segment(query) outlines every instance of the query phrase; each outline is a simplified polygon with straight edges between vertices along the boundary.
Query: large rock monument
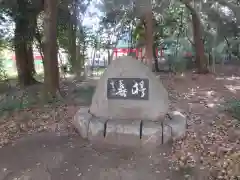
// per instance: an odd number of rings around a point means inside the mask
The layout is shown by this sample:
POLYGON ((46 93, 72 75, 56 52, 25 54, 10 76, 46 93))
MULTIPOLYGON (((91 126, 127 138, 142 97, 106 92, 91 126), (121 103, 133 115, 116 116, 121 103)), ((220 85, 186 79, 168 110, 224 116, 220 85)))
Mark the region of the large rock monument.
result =
POLYGON ((156 146, 165 143, 174 138, 182 137, 185 133, 186 123, 186 119, 180 112, 169 112, 168 106, 169 108, 168 94, 161 82, 151 70, 145 65, 139 61, 129 56, 121 57, 112 62, 98 82, 94 95, 92 99, 92 103, 90 107, 81 107, 73 119, 73 123, 82 137, 93 141, 109 143, 120 145, 129 145, 149 147, 156 146))
POLYGON ((99 81, 94 95, 92 100, 92 104, 90 108, 90 113, 98 117, 102 117, 112 119, 132 119, 156 121, 160 119, 165 116, 168 111, 169 104, 168 99, 168 94, 166 90, 160 81, 148 67, 141 62, 131 57, 127 56, 118 59, 112 62, 103 75, 99 81))

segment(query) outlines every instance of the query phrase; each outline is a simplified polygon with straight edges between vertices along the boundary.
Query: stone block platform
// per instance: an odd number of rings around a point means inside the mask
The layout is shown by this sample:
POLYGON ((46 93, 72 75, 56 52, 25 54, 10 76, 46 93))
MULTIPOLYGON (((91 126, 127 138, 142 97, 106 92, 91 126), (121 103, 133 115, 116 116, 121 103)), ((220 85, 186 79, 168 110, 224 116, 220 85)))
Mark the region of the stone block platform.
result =
POLYGON ((73 124, 79 133, 82 137, 89 140, 90 142, 111 144, 123 146, 123 145, 127 146, 142 147, 147 148, 152 147, 156 147, 160 145, 179 138, 185 135, 186 127, 186 120, 185 116, 178 112, 172 112, 167 114, 165 120, 156 121, 142 120, 131 120, 113 119, 101 118, 95 117, 89 113, 89 108, 83 106, 76 114, 73 120, 73 124))

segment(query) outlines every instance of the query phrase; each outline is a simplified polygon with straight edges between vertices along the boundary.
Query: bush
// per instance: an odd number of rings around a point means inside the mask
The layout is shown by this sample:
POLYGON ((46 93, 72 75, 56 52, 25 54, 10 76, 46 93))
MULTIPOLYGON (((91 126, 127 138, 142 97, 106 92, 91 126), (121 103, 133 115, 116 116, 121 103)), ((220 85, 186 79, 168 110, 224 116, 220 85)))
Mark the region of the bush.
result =
POLYGON ((169 56, 168 59, 169 64, 170 68, 173 72, 180 73, 182 73, 187 70, 187 67, 188 59, 181 56, 177 56, 171 55, 173 56, 169 56))
POLYGON ((233 100, 226 102, 224 106, 226 111, 230 113, 233 117, 240 120, 240 100, 233 100))
POLYGON ((4 60, 2 59, 0 59, 0 81, 5 81, 7 78, 7 73, 4 66, 4 60))
POLYGON ((175 61, 175 71, 179 73, 182 73, 187 70, 187 59, 182 57, 178 57, 178 60, 175 61))

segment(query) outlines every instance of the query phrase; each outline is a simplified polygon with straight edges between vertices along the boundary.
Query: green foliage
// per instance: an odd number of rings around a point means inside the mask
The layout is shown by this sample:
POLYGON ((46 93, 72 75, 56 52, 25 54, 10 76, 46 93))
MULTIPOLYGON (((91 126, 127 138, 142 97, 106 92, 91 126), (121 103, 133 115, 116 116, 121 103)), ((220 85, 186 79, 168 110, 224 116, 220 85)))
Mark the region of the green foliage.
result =
POLYGON ((5 100, 1 102, 0 106, 0 110, 1 112, 8 111, 18 110, 23 109, 29 107, 30 104, 32 104, 28 101, 23 102, 22 99, 16 99, 13 97, 5 97, 5 100))
POLYGON ((133 37, 134 41, 137 41, 141 39, 142 38, 144 38, 144 34, 145 30, 142 24, 140 22, 133 31, 133 37))
POLYGON ((4 92, 6 93, 2 94, 2 98, 0 102, 0 112, 2 113, 8 111, 20 110, 23 109, 28 108, 38 103, 39 103, 39 97, 38 99, 37 94, 35 91, 34 93, 27 91, 26 92, 17 90, 10 90, 9 88, 8 92, 4 92))
POLYGON ((175 55, 180 56, 184 56, 184 53, 189 52, 193 54, 194 56, 195 52, 195 51, 190 42, 185 38, 170 37, 163 40, 159 45, 161 47, 167 48, 167 54, 175 55))
POLYGON ((57 26, 57 38, 59 46, 67 51, 68 51, 69 45, 69 38, 70 32, 69 27, 70 29, 70 23, 74 23, 72 22, 71 21, 71 16, 69 11, 68 11, 65 6, 64 10, 63 8, 59 8, 58 13, 57 26))
POLYGON ((72 99, 76 99, 75 100, 84 104, 89 105, 91 104, 91 100, 93 95, 95 91, 95 87, 91 86, 88 87, 78 88, 73 91, 74 98, 72 99))
POLYGON ((1 47, 0 50, 0 81, 4 81, 7 80, 8 76, 7 78, 7 74, 4 64, 4 59, 5 61, 4 57, 5 58, 2 52, 1 51, 1 47))
POLYGON ((188 59, 185 58, 181 56, 177 56, 176 59, 176 61, 174 63, 175 71, 179 73, 182 73, 186 71, 187 67, 188 59))
POLYGON ((161 40, 167 38, 176 37, 174 38, 180 37, 184 37, 187 32, 189 24, 188 25, 189 20, 188 22, 189 13, 188 12, 180 2, 176 2, 167 8, 166 8, 163 14, 163 18, 160 19, 160 20, 156 18, 156 24, 155 28, 156 34, 156 39, 161 40))
POLYGON ((169 56, 168 56, 167 60, 170 68, 173 72, 180 73, 184 73, 182 72, 186 71, 187 67, 187 62, 188 64, 189 59, 182 57, 184 56, 178 55, 177 56, 173 54, 169 56))
POLYGON ((227 102, 224 104, 224 106, 226 111, 230 113, 233 117, 239 119, 240 121, 240 100, 232 100, 227 102))
POLYGON ((0 81, 2 81, 7 80, 8 76, 7 77, 7 72, 6 71, 2 60, 0 58, 0 81))
POLYGON ((215 57, 215 61, 216 63, 220 63, 228 56, 230 56, 232 58, 229 60, 233 62, 239 59, 240 55, 239 46, 240 46, 240 42, 239 40, 234 38, 235 39, 230 39, 228 40, 229 46, 225 40, 220 42, 216 47, 215 46, 213 50, 215 57))
MULTIPOLYGON (((188 30, 189 28, 189 18, 189 13, 183 5, 179 2, 175 2, 165 9, 162 14, 156 13, 154 13, 153 20, 154 38, 154 42, 157 47, 163 40, 168 39, 176 40, 179 38, 185 38, 188 30)), ((134 27, 133 39, 137 41, 140 41, 144 39, 144 29, 143 22, 139 22, 135 28, 134 27)), ((189 47, 189 43, 185 43, 184 46, 188 44, 189 47)))

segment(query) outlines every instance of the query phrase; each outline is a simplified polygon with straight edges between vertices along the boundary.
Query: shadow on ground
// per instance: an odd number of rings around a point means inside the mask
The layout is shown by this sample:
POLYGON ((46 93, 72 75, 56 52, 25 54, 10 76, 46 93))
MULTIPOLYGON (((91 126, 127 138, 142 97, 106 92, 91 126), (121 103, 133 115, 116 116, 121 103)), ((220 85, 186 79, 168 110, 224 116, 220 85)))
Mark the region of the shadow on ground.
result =
POLYGON ((170 152, 169 147, 163 147, 154 151, 150 151, 128 148, 109 147, 97 145, 93 146, 79 137, 61 136, 50 133, 43 133, 18 140, 14 146, 7 146, 1 149, 0 150, 0 180, 14 180, 12 179, 25 180, 31 179, 38 180, 64 180, 69 179, 73 180, 77 179, 92 180, 118 180, 122 179, 127 180, 140 180, 179 179, 185 179, 177 173, 173 173, 169 168, 167 157, 168 152, 170 152))

